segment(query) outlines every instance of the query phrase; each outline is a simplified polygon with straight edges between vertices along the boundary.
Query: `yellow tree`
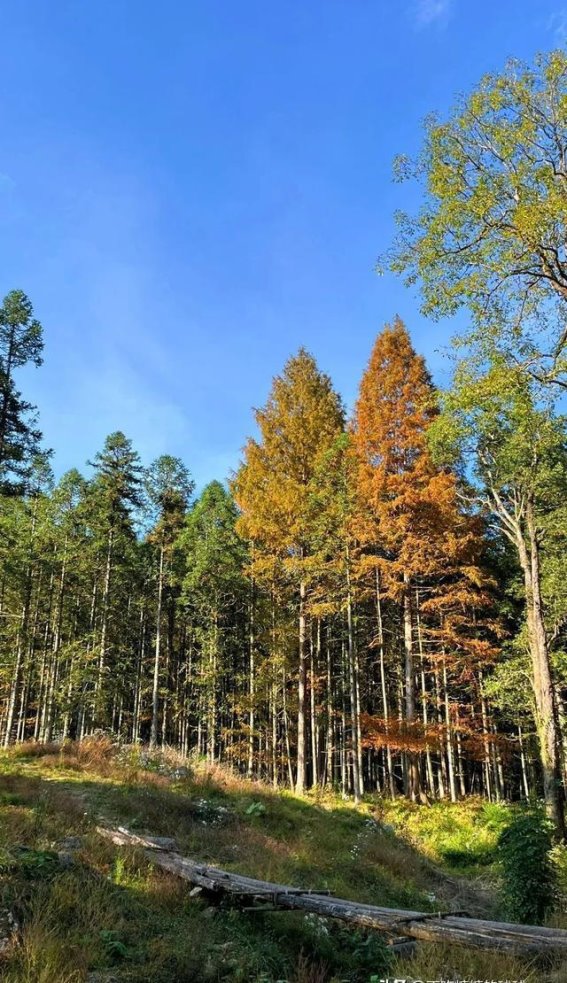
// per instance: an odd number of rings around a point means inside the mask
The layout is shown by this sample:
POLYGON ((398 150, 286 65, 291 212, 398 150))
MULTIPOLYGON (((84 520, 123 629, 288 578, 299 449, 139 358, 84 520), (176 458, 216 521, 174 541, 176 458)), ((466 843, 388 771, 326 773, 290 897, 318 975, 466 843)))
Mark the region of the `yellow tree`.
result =
POLYGON ((344 412, 340 398, 333 389, 330 378, 320 371, 312 355, 303 348, 287 362, 281 375, 275 378, 265 407, 256 411, 256 420, 260 433, 259 439, 249 439, 244 452, 244 460, 233 484, 235 498, 241 510, 240 533, 254 544, 253 575, 261 579, 263 570, 278 567, 294 592, 298 619, 297 762, 295 783, 297 791, 302 792, 306 783, 306 694, 308 651, 307 607, 310 584, 309 563, 311 531, 310 527, 311 505, 319 463, 344 428, 344 412))

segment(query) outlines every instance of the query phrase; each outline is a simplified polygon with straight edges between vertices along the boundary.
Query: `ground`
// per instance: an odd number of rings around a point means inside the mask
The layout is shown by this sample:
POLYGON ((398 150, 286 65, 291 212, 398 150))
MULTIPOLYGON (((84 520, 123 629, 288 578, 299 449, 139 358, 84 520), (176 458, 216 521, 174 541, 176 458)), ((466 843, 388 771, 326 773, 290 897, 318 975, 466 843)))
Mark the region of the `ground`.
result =
POLYGON ((137 748, 116 748, 103 736, 77 745, 53 746, 23 745, 0 755, 0 939, 0 976, 8 983, 105 983, 239 980, 260 983, 324 983, 328 981, 372 981, 388 975, 412 979, 561 981, 566 977, 565 967, 540 968, 509 957, 422 944, 410 955, 393 957, 383 938, 297 912, 260 913, 213 905, 210 899, 190 895, 190 886, 154 868, 139 850, 113 847, 96 833, 97 821, 176 838, 180 850, 188 856, 263 879, 321 889, 345 898, 422 910, 462 910, 497 918, 500 914, 495 843, 509 816, 509 807, 472 800, 456 805, 413 806, 372 797, 358 807, 330 793, 298 797, 164 751, 151 755, 137 748))

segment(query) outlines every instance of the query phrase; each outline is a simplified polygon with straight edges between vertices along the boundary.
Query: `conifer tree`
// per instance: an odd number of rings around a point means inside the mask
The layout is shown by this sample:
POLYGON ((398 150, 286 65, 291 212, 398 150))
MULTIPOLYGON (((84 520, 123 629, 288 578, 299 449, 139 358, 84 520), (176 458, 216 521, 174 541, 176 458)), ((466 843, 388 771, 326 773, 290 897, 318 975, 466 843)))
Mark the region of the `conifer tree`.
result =
MULTIPOLYGON (((384 596, 399 606, 403 643, 403 675, 404 709, 408 740, 405 775, 406 792, 415 800, 423 795, 413 733, 419 731, 420 722, 416 710, 417 655, 423 651, 424 633, 452 651, 457 641, 457 609, 486 602, 472 590, 481 577, 475 552, 479 533, 458 508, 455 475, 435 465, 428 446, 428 431, 436 413, 436 395, 423 359, 415 353, 407 330, 399 318, 378 336, 362 381, 355 413, 353 444, 358 463, 357 482, 361 509, 358 527, 361 543, 370 549, 370 563, 377 573, 384 596), (442 625, 429 628, 424 614, 435 611, 442 625)), ((452 797, 455 797, 451 740, 448 732, 448 767, 452 797)), ((460 631, 459 643, 470 653, 475 646, 460 631)), ((446 727, 450 730, 450 714, 446 713, 446 727)), ((443 694, 447 708, 448 693, 443 694)))
POLYGON ((281 376, 275 377, 266 406, 255 413, 260 433, 260 440, 249 439, 245 449, 244 460, 234 484, 235 497, 242 512, 240 528, 244 537, 254 543, 256 576, 261 577, 266 558, 278 561, 284 577, 294 589, 298 621, 297 758, 295 786, 300 793, 306 785, 306 708, 308 641, 307 615, 309 582, 310 503, 318 462, 333 444, 344 425, 344 414, 339 396, 334 392, 330 378, 319 370, 313 357, 302 348, 297 355, 288 360, 281 376))
POLYGON ((200 657, 198 667, 192 666, 194 676, 198 673, 196 716, 199 734, 205 743, 209 760, 214 761, 219 747, 220 721, 224 720, 226 726, 231 716, 230 704, 235 702, 235 680, 241 670, 237 658, 239 648, 245 649, 246 601, 248 593, 244 575, 246 548, 237 531, 237 509, 231 495, 220 482, 214 481, 207 485, 189 513, 178 541, 186 570, 183 585, 183 596, 188 612, 191 633, 200 657), (224 707, 220 696, 226 698, 224 707))
POLYGON ((102 709, 104 679, 106 672, 109 653, 109 632, 111 613, 116 607, 116 600, 111 590, 112 578, 115 571, 116 562, 125 562, 130 548, 134 540, 134 530, 132 524, 132 511, 142 505, 141 489, 142 469, 138 453, 133 450, 131 441, 118 431, 107 437, 102 451, 96 454, 92 465, 95 469, 95 477, 88 490, 88 495, 103 574, 101 589, 97 676, 95 686, 93 712, 95 723, 102 709))
POLYGON ((23 399, 15 385, 14 374, 16 370, 27 364, 41 365, 43 345, 41 324, 33 316, 33 308, 27 296, 21 290, 13 290, 5 297, 0 308, 0 490, 3 494, 22 492, 33 456, 38 453, 41 434, 37 428, 34 407, 23 399))
POLYGON ((159 686, 161 662, 162 619, 164 591, 172 586, 174 547, 182 527, 189 500, 194 488, 194 484, 187 469, 180 460, 169 455, 161 455, 150 467, 145 476, 145 487, 152 513, 153 525, 148 537, 149 542, 157 548, 157 589, 153 684, 152 689, 152 715, 150 737, 150 745, 156 745, 158 737, 159 686))

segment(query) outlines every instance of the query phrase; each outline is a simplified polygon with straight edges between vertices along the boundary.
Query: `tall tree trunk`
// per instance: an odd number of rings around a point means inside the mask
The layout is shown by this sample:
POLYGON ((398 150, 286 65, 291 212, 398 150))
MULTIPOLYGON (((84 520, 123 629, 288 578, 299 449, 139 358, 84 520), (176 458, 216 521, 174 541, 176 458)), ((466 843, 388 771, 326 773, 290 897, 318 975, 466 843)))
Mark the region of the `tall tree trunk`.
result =
POLYGON ((108 532, 107 549, 102 604, 102 615, 101 632, 94 704, 94 719, 95 725, 99 722, 98 718, 102 711, 103 682, 106 659, 109 608, 114 536, 114 529, 111 525, 108 532))
POLYGON ((248 750, 247 773, 249 778, 253 775, 254 759, 255 695, 255 588, 254 579, 251 577, 250 586, 249 636, 249 656, 248 691, 249 703, 248 726, 249 730, 248 735, 248 750))
POLYGON ((529 496, 526 507, 526 522, 529 541, 527 546, 522 538, 518 541, 520 560, 524 576, 526 598, 528 635, 533 677, 536 712, 536 727, 539 739, 546 810, 553 822, 560 837, 565 836, 564 793, 562 780, 561 741, 557 709, 552 679, 548 640, 544 623, 539 548, 539 535, 536 526, 533 498, 529 496))
POLYGON ((155 747, 158 740, 159 698, 160 661, 161 651, 161 630, 162 612, 164 569, 164 558, 165 548, 163 540, 160 547, 159 564, 156 621, 156 629, 154 655, 154 664, 152 694, 152 716, 150 734, 150 746, 155 747))
POLYGON ((334 753, 334 724, 333 701, 332 657, 330 633, 330 626, 327 625, 325 636, 326 680, 326 724, 325 747, 324 770, 324 784, 331 785, 334 777, 333 773, 334 753))
POLYGON ((526 759, 523 739, 522 728, 518 723, 518 736, 520 752, 522 783, 522 788, 526 801, 528 801, 530 797, 530 793, 527 769, 526 764, 526 759))
POLYGON ((391 747, 388 739, 389 717, 389 713, 388 696, 386 682, 384 640, 380 580, 378 568, 376 568, 376 605, 380 670, 380 679, 383 713, 386 736, 386 756, 385 761, 387 773, 386 778, 389 788, 391 797, 395 798, 395 788, 391 747))
MULTIPOLYGON (((313 640, 311 637, 309 649, 309 679, 310 701, 310 724, 311 746, 312 772, 312 784, 316 785, 319 779, 318 770, 318 754, 316 704, 315 679, 314 652, 313 640)), ((317 632, 321 631, 317 622, 317 632)), ((319 645, 316 650, 319 651, 319 645)))
POLYGON ((33 504, 29 546, 29 558, 26 576, 25 591, 17 642, 16 657, 12 679, 8 707, 4 740, 4 746, 7 747, 10 743, 15 716, 17 701, 21 679, 23 662, 26 648, 30 610, 32 595, 33 573, 33 557, 36 525, 37 519, 37 498, 34 498, 33 504))
POLYGON ((452 802, 457 802, 457 797, 455 774, 455 769, 450 702, 448 687, 448 681, 445 655, 443 655, 443 681, 445 716, 446 740, 447 758, 448 778, 450 797, 452 802))
POLYGON ((483 690, 483 675, 481 670, 479 673, 479 686, 482 728, 484 753, 485 792, 489 801, 492 801, 491 760, 490 753, 490 743, 488 738, 487 713, 486 701, 483 690))
POLYGON ((358 742, 359 722, 357 711, 356 644, 354 633, 352 601, 348 548, 347 546, 346 565, 347 589, 347 630, 348 652, 349 691, 351 715, 351 745, 353 792, 355 802, 360 802, 362 795, 362 777, 360 771, 360 758, 358 742))
MULTIPOLYGON (((411 590, 409 575, 404 574, 403 618, 404 634, 404 679, 405 719, 408 726, 408 735, 411 742, 414 738, 413 727, 415 716, 415 687, 413 657, 413 636, 411 590)), ((406 794, 414 801, 419 799, 421 793, 417 754, 414 750, 409 749, 406 756, 407 763, 406 772, 406 794)))
POLYGON ((306 602, 306 583, 301 579, 299 591, 299 609, 298 632, 299 663, 298 684, 298 713, 297 736, 297 764, 295 790, 300 794, 304 792, 306 780, 306 728, 305 723, 306 709, 307 651, 306 614, 305 610, 306 602))
POLYGON ((422 707, 422 718, 425 736, 426 770, 427 785, 431 796, 434 797, 435 793, 432 758, 427 734, 429 723, 427 705, 427 694, 425 672, 425 662, 423 640, 421 626, 419 589, 416 587, 416 624, 418 639, 418 643, 420 662, 421 695, 422 707))

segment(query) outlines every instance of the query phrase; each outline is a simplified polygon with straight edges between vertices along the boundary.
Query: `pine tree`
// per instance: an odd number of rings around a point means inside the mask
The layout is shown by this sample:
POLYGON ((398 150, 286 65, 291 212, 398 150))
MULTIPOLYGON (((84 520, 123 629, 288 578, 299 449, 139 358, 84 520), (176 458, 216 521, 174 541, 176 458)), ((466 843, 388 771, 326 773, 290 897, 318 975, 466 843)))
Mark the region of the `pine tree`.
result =
POLYGON ((91 518, 94 523, 96 543, 103 575, 101 589, 97 676, 95 685, 93 710, 94 722, 97 723, 102 710, 104 682, 110 653, 109 632, 111 625, 111 615, 117 606, 116 592, 112 591, 112 579, 118 565, 128 563, 128 555, 133 546, 135 538, 132 523, 132 511, 142 505, 141 489, 142 471, 139 456, 123 433, 118 431, 108 436, 102 451, 96 454, 92 465, 95 469, 95 477, 88 490, 91 518))
POLYGON ((159 686, 161 665, 162 617, 164 602, 164 592, 172 587, 174 559, 174 547, 182 527, 189 500, 194 488, 194 484, 187 469, 180 460, 169 455, 162 455, 150 466, 145 477, 145 487, 153 517, 153 526, 148 537, 149 542, 157 548, 157 559, 156 618, 150 744, 156 745, 158 737, 159 686))
POLYGON ((209 760, 213 761, 226 741, 220 738, 224 727, 234 740, 234 721, 229 707, 235 702, 235 684, 242 667, 238 663, 238 653, 245 649, 246 605, 248 593, 243 571, 246 558, 246 546, 237 531, 237 509, 231 495, 220 482, 214 481, 207 485, 187 516, 185 526, 179 537, 178 546, 182 554, 186 572, 183 584, 183 594, 189 619, 191 633, 199 656, 198 665, 192 664, 193 679, 199 679, 195 688, 198 697, 195 712, 199 734, 207 751, 209 760))
POLYGON ((0 308, 0 490, 2 494, 23 492, 33 456, 38 453, 41 434, 37 428, 34 407, 23 399, 14 382, 14 372, 26 364, 42 365, 42 325, 34 318, 31 302, 21 290, 13 290, 5 297, 0 308))

